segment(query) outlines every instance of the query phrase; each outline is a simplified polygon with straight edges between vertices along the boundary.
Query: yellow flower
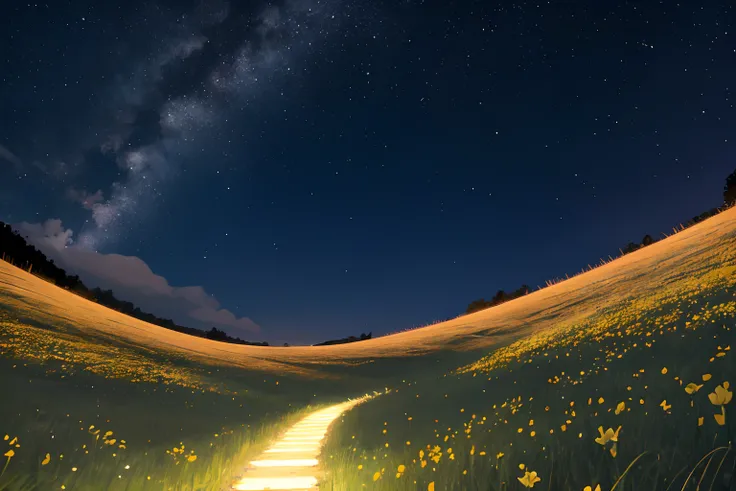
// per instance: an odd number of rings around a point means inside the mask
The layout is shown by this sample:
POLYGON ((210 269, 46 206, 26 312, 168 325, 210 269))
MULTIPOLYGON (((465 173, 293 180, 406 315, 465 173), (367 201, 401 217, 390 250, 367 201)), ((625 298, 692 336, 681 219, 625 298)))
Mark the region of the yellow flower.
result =
POLYGON ((722 405, 721 408, 721 414, 715 414, 714 417, 718 425, 723 426, 725 425, 725 420, 726 416, 725 413, 725 409, 722 405))
POLYGON ((702 375, 702 379, 705 383, 705 381, 709 381, 712 377, 712 375, 708 373, 702 375))
POLYGON ((618 415, 625 410, 625 404, 623 401, 619 403, 618 404, 615 410, 615 414, 618 415))
POLYGON ((381 474, 378 470, 377 472, 375 472, 373 476, 373 480, 374 482, 381 478, 381 474))
POLYGON ((402 464, 398 466, 397 471, 400 473, 404 473, 405 471, 405 465, 402 464))
POLYGON ((498 452, 497 455, 497 459, 501 459, 505 454, 502 452, 498 452))
POLYGON ((14 450, 10 449, 3 455, 9 459, 13 457, 15 454, 14 450))
POLYGON ((664 411, 669 411, 669 408, 670 410, 672 406, 667 404, 667 402, 665 398, 660 404, 660 405, 664 411))
POLYGON ((661 372, 663 375, 667 374, 668 370, 666 367, 663 367, 661 371, 661 372))
POLYGON ((716 387, 714 392, 708 395, 710 401, 713 405, 722 406, 729 403, 731 401, 733 394, 732 392, 728 390, 729 386, 729 382, 723 382, 723 384, 716 387))
POLYGON ((687 384, 687 385, 684 390, 689 394, 691 395, 696 392, 700 390, 703 386, 703 384, 699 385, 691 382, 691 383, 687 384))
POLYGON ((601 491, 601 489, 600 484, 597 484, 595 488, 592 488, 592 486, 584 486, 586 487, 582 490, 584 491, 601 491))
POLYGON ((599 437, 595 438, 596 443, 605 446, 609 441, 616 442, 618 441, 618 437, 621 426, 618 427, 615 431, 611 428, 608 428, 604 433, 603 427, 599 426, 598 430, 600 435, 599 437))
POLYGON ((51 457, 49 453, 47 453, 45 457, 41 463, 41 465, 45 466, 46 465, 50 463, 51 457))
POLYGON ((704 417, 699 417, 698 420, 698 426, 702 426, 704 423, 704 417))
POLYGON ((536 471, 526 471, 524 476, 517 478, 524 486, 528 488, 532 488, 536 483, 541 481, 541 478, 539 478, 536 471))
POLYGON ((435 485, 434 481, 432 482, 430 482, 428 486, 427 491, 435 491, 435 485))
POLYGON ((197 460, 197 456, 195 455, 191 455, 187 456, 187 461, 189 462, 193 462, 197 460))

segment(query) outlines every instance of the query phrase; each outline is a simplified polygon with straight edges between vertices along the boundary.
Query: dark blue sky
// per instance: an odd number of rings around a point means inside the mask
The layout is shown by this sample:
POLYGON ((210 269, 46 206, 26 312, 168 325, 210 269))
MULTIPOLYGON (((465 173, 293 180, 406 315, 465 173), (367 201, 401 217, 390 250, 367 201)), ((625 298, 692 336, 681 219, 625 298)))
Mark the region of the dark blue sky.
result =
MULTIPOLYGON (((367 331, 385 333, 456 315, 473 299, 576 271, 647 233, 656 235, 721 202, 725 177, 734 170, 735 115, 731 93, 736 75, 733 9, 720 2, 675 5, 669 2, 536 2, 295 0, 276 3, 72 1, 63 5, 11 2, 0 22, 3 50, 0 60, 0 219, 16 224, 62 219, 61 232, 74 231, 66 245, 89 253, 67 264, 95 284, 92 255, 137 256, 173 287, 200 285, 237 319, 246 316, 262 328, 239 336, 273 341, 310 342, 367 331)), ((156 313, 167 314, 166 298, 127 282, 119 290, 156 313)))

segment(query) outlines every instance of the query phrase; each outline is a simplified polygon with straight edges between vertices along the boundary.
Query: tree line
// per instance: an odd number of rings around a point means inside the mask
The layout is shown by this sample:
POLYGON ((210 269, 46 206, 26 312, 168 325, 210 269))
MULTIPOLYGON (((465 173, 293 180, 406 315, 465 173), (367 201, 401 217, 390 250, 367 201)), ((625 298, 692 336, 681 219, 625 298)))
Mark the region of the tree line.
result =
POLYGON ((253 342, 230 336, 225 332, 214 327, 209 330, 198 329, 177 324, 173 320, 159 317, 153 314, 142 311, 132 303, 116 298, 111 290, 103 290, 99 288, 88 288, 80 279, 78 275, 70 275, 35 247, 27 243, 26 239, 12 229, 10 225, 0 221, 0 251, 2 259, 30 272, 41 278, 82 297, 143 321, 186 334, 214 340, 238 344, 262 346, 268 346, 268 342, 253 342))
MULTIPOLYGON (((111 290, 103 290, 99 288, 87 288, 77 275, 70 275, 40 251, 30 244, 8 224, 0 221, 0 251, 2 259, 28 271, 45 280, 87 299, 140 320, 182 333, 223 342, 260 346, 269 346, 268 342, 253 342, 230 336, 225 332, 214 327, 209 330, 198 329, 179 325, 172 320, 164 318, 142 311, 132 303, 116 298, 111 290)), ((482 298, 470 303, 466 309, 466 314, 492 307, 530 293, 530 287, 523 285, 510 293, 500 289, 489 301, 482 298)), ((724 207, 736 206, 736 170, 727 177, 723 192, 724 207)), ((657 240, 646 234, 640 243, 631 242, 619 250, 624 255, 652 244, 657 240)), ((362 333, 359 337, 354 336, 322 342, 315 345, 330 345, 348 343, 370 339, 373 333, 362 333)), ((687 228, 720 212, 720 208, 714 208, 692 218, 682 225, 681 229, 687 228)))
MULTIPOLYGON (((688 228, 706 219, 719 213, 724 209, 736 205, 736 170, 727 177, 723 192, 723 207, 719 208, 713 208, 693 217, 680 226, 680 230, 688 228)), ((486 309, 513 299, 525 295, 530 291, 528 286, 525 285, 509 294, 500 289, 492 299, 487 301, 482 298, 471 302, 467 307, 465 313, 467 314, 486 309)), ((650 245, 661 239, 655 239, 647 233, 640 242, 630 242, 624 247, 619 249, 621 255, 625 255, 650 245)))

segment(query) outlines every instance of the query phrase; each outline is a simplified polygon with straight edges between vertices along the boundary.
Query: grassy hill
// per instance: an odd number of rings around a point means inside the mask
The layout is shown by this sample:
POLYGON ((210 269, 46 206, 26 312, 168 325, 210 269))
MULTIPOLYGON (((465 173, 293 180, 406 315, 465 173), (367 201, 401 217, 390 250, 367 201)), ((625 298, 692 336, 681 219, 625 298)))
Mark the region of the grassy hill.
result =
POLYGON ((49 284, 0 261, 0 415, 0 453, 6 454, 0 490, 64 489, 222 489, 239 466, 302 410, 374 390, 390 392, 350 412, 332 435, 323 455, 327 474, 321 489, 345 490, 364 489, 524 489, 538 477, 535 488, 556 489, 654 489, 732 489, 735 460, 730 444, 734 430, 728 379, 736 370, 733 354, 736 298, 736 209, 731 209, 673 236, 586 273, 490 309, 431 326, 356 343, 310 347, 260 347, 229 344, 188 336, 128 317, 49 284))

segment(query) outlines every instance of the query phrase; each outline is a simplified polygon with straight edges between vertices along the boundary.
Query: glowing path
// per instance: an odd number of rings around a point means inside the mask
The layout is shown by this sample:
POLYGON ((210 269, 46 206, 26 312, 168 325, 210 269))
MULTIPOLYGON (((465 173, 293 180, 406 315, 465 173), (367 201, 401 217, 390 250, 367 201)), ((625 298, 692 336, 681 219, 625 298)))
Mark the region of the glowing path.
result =
POLYGON ((232 486, 232 490, 243 491, 286 490, 291 491, 318 490, 318 458, 322 442, 331 424, 345 412, 368 398, 364 397, 328 407, 314 412, 298 422, 287 431, 283 437, 266 450, 258 460, 251 461, 242 478, 232 486))

